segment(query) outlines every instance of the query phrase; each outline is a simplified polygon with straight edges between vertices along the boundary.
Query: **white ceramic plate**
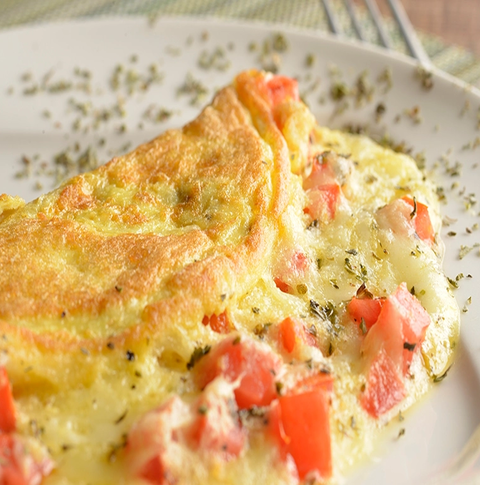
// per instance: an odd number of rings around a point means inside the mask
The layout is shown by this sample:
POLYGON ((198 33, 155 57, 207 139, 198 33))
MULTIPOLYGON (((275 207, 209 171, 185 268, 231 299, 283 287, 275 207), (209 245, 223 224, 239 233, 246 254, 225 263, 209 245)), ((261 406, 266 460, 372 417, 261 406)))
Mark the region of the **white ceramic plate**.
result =
POLYGON ((404 423, 407 432, 398 440, 398 429, 392 429, 377 457, 347 478, 348 485, 475 483, 475 447, 465 450, 465 446, 480 421, 480 303, 476 289, 480 278, 480 259, 478 246, 461 260, 458 253, 462 245, 472 247, 480 240, 480 230, 476 230, 479 210, 473 195, 479 186, 480 139, 478 131, 480 96, 444 74, 434 73, 432 90, 425 90, 415 75, 416 68, 412 60, 363 45, 344 42, 328 37, 276 27, 184 19, 160 19, 153 26, 144 19, 127 18, 52 24, 0 32, 0 193, 16 194, 30 200, 53 187, 53 177, 34 175, 37 170, 50 171, 54 155, 71 148, 74 165, 86 147, 95 147, 104 161, 130 147, 154 137, 167 128, 181 125, 198 113, 201 105, 208 102, 216 88, 230 82, 237 71, 253 67, 261 67, 260 56, 265 41, 271 41, 276 32, 284 32, 289 47, 285 52, 275 54, 281 61, 280 73, 298 77, 303 92, 319 122, 336 127, 368 124, 376 136, 388 131, 392 139, 406 142, 417 153, 424 152, 429 169, 437 165, 433 175, 448 197, 443 214, 456 221, 443 230, 447 248, 445 267, 450 278, 463 273, 457 294, 460 307, 469 310, 463 314, 462 341, 455 364, 448 376, 426 399, 412 410, 404 423), (349 96, 349 106, 334 116, 339 106, 330 99, 329 92, 335 76, 341 76, 349 87, 363 70, 375 89, 372 101, 357 109, 349 96), (184 83, 188 73, 202 82, 209 91, 197 106, 190 105, 193 95, 178 95, 178 88, 184 83), (110 82, 116 66, 122 64, 134 93, 129 94, 122 80, 122 89, 114 93, 110 82), (173 115, 161 123, 153 123, 143 115, 152 104, 150 115, 157 116, 159 107, 173 111, 173 115), (386 67, 392 71, 393 87, 382 95, 382 84, 376 80, 386 67), (152 63, 163 73, 163 83, 157 84, 148 69, 152 63), (22 156, 30 160, 32 176, 16 178, 15 174, 26 169, 22 156), (386 109, 379 122, 375 122, 375 110, 381 101, 386 109), (118 95, 124 99, 125 116, 111 107, 118 104, 118 95), (140 84, 151 81, 147 90, 141 91, 140 84), (225 55, 214 54, 217 47, 223 48, 225 55), (205 61, 203 69, 197 64, 201 57, 205 61), (311 53, 312 66, 305 61, 311 53), (457 236, 447 236, 452 230, 457 236))

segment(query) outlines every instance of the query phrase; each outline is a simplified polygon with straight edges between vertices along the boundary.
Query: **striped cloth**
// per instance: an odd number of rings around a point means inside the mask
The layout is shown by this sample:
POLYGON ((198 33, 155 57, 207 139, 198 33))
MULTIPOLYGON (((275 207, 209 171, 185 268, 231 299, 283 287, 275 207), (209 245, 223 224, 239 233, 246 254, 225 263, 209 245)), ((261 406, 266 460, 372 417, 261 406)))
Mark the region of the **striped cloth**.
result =
MULTIPOLYGON (((319 0, 155 0, 0 0, 0 29, 27 24, 104 16, 120 16, 139 15, 156 16, 169 15, 180 16, 185 15, 202 17, 202 16, 274 23, 328 32, 328 24, 319 0)), ((475 86, 480 87, 480 60, 461 47, 445 44, 441 39, 427 34, 418 33, 428 55, 437 67, 475 86)), ((344 34, 355 39, 355 34, 342 1, 334 0, 333 4, 344 34)), ((357 12, 369 42, 378 43, 376 31, 364 9, 360 7, 357 12)), ((385 26, 393 41, 394 49, 406 53, 406 48, 396 26, 392 20, 384 19, 385 26)))

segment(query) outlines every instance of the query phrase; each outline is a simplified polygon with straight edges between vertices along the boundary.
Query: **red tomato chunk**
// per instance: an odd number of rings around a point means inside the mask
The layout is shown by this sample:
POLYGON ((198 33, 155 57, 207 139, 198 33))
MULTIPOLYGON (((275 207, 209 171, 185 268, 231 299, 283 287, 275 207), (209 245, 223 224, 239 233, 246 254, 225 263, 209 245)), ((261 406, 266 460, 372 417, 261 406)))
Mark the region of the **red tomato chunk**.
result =
POLYGON ((217 382, 220 386, 210 385, 192 404, 186 404, 177 395, 158 408, 147 413, 133 426, 128 437, 126 452, 128 469, 132 476, 139 477, 154 485, 164 485, 177 483, 182 475, 182 463, 178 458, 180 454, 193 450, 201 455, 203 459, 217 461, 219 459, 227 461, 238 456, 244 448, 247 435, 241 426, 236 407, 232 405, 234 394, 231 386, 217 382))
POLYGON ((334 380, 332 375, 329 373, 325 373, 322 372, 310 375, 302 379, 295 385, 294 394, 301 394, 299 393, 315 390, 321 390, 331 392, 333 391, 333 384, 334 380))
POLYGON ((387 354, 383 348, 370 365, 366 389, 361 398, 362 407, 372 416, 376 418, 388 411, 397 404, 402 401, 405 396, 405 389, 403 380, 398 371, 394 363, 387 354))
POLYGON ((330 165, 322 157, 316 156, 313 161, 311 173, 303 182, 303 187, 307 192, 308 200, 308 204, 303 211, 308 214, 314 219, 319 221, 328 222, 334 219, 341 194, 341 190, 334 171, 330 165))
POLYGON ((0 367, 0 432, 8 433, 14 431, 16 427, 16 418, 15 409, 11 386, 8 377, 5 367, 0 367))
POLYGON ((214 314, 210 316, 204 316, 202 321, 203 325, 208 326, 216 333, 226 334, 230 332, 232 328, 231 324, 225 311, 218 315, 214 314))
POLYGON ((1 485, 27 485, 28 483, 24 474, 19 458, 24 452, 23 446, 10 434, 0 434, 0 481, 1 485))
POLYGON ((368 372, 366 389, 361 399, 362 405, 366 411, 373 416, 377 417, 389 410, 403 399, 404 395, 403 378, 408 373, 414 352, 418 350, 423 342, 427 328, 430 323, 430 317, 419 301, 409 292, 404 282, 403 282, 384 302, 377 321, 368 332, 363 343, 363 353, 370 365, 368 372))
POLYGON ((309 175, 303 182, 303 186, 304 190, 315 189, 326 185, 337 184, 337 179, 334 171, 331 166, 327 163, 321 158, 317 157, 314 158, 312 165, 312 169, 309 175))
POLYGON ((292 291, 291 287, 281 279, 277 277, 275 277, 274 280, 276 287, 281 291, 285 293, 291 293, 292 291))
POLYGON ((405 197, 395 200, 389 204, 379 209, 377 219, 381 227, 389 227, 395 234, 409 236, 415 235, 429 245, 434 244, 435 236, 427 206, 409 197, 405 197))
POLYGON ((272 105, 275 106, 285 101, 290 99, 294 101, 299 101, 298 84, 296 80, 285 76, 274 76, 266 82, 266 86, 269 99, 272 105))
POLYGON ((285 261, 282 261, 277 269, 274 281, 277 287, 284 293, 293 293, 292 286, 288 283, 298 282, 305 274, 308 270, 308 258, 301 250, 295 250, 285 258, 285 261))
POLYGON ((308 214, 314 219, 319 221, 328 222, 334 220, 341 192, 340 187, 336 184, 327 184, 319 187, 315 189, 311 189, 308 193, 308 205, 303 211, 308 214))
POLYGON ((194 412, 196 412, 196 417, 186 433, 189 441, 195 449, 205 450, 222 455, 225 460, 238 456, 244 447, 246 436, 239 423, 238 418, 232 414, 225 399, 202 396, 194 405, 194 412))
POLYGON ((375 324, 377 320, 383 305, 384 299, 378 298, 361 298, 353 297, 347 306, 347 310, 350 316, 357 325, 361 325, 362 317, 367 331, 375 324))
POLYGON ((278 446, 281 458, 285 459, 289 455, 293 458, 300 479, 317 474, 323 479, 330 477, 332 470, 330 429, 329 422, 329 395, 321 387, 301 393, 282 396, 273 403, 269 416, 269 427, 271 435, 278 446))
POLYGON ((416 234, 424 241, 431 244, 435 241, 435 235, 431 221, 428 210, 428 207, 422 203, 417 201, 414 202, 411 198, 404 196, 406 197, 401 198, 410 205, 413 212, 416 205, 416 212, 412 218, 416 234))
POLYGON ((240 409, 248 409, 254 406, 267 406, 276 396, 275 376, 282 365, 279 357, 253 340, 234 336, 222 341, 197 363, 193 369, 195 383, 202 388, 219 376, 225 377, 227 381, 234 382, 240 378, 239 386, 235 389, 235 398, 240 409))
MULTIPOLYGON (((152 457, 146 462, 144 466, 139 473, 138 476, 153 485, 165 485, 173 482, 169 479, 169 473, 165 469, 160 455, 158 454, 152 457)), ((175 479, 172 477, 173 481, 175 479)))
POLYGON ((42 478, 50 474, 53 468, 53 462, 47 458, 45 458, 39 462, 35 461, 34 459, 17 436, 11 433, 8 434, 0 433, 0 485, 37 485, 42 482, 42 478))
POLYGON ((279 324, 279 341, 284 350, 289 353, 292 353, 299 344, 302 345, 304 344, 312 346, 316 346, 316 340, 314 336, 308 332, 304 325, 301 321, 288 317, 279 324))

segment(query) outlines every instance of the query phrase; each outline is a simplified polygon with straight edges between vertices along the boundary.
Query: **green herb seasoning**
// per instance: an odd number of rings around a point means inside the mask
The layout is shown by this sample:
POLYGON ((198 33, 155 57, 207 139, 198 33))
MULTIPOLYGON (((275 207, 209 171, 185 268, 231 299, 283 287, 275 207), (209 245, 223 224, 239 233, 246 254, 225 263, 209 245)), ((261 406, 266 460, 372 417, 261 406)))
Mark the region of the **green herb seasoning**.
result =
POLYGON ((209 353, 211 349, 211 345, 207 345, 203 347, 196 347, 193 352, 189 361, 186 366, 188 370, 191 370, 200 359, 209 353))

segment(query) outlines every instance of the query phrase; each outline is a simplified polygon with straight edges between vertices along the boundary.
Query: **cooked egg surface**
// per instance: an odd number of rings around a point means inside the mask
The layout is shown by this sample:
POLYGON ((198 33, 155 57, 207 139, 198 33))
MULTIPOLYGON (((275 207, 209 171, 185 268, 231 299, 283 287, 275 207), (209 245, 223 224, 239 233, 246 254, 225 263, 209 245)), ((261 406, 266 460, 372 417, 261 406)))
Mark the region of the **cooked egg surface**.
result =
MULTIPOLYGON (((130 432, 145 415, 177 397, 188 407, 202 394, 193 376, 195 350, 213 347, 227 337, 204 322, 213 315, 227 314, 231 334, 253 340, 276 355, 283 364, 277 380, 288 388, 300 373, 320 368, 334 377, 329 407, 333 476, 320 483, 336 483, 357 462, 367 457, 386 422, 416 402, 449 367, 459 333, 459 311, 441 267, 440 214, 435 189, 410 157, 383 148, 367 138, 318 127, 305 106, 294 98, 274 99, 263 88, 270 75, 251 71, 240 74, 233 85, 222 90, 196 120, 179 130, 173 130, 90 173, 76 177, 56 190, 26 205, 4 195, 0 200, 0 349, 12 385, 17 413, 17 434, 31 438, 48 453, 55 467, 41 485, 149 484, 148 480, 131 473, 126 446, 130 432), (415 352, 405 384, 406 397, 378 419, 368 414, 359 401, 367 381, 362 331, 349 315, 346 306, 364 284, 374 298, 388 298, 404 282, 431 319, 421 348, 415 352), (314 340, 314 346, 301 343, 290 354, 278 344, 278 325, 289 316, 302 322, 314 340), (336 189, 334 209, 309 188, 316 161, 329 169, 326 186, 336 189), (420 204, 427 206, 435 239, 426 242, 411 227, 420 204), (414 202, 404 218, 390 205, 405 197, 414 202)), ((300 483, 291 459, 283 459, 264 432, 261 418, 245 418, 246 443, 237 457, 211 460, 187 447, 180 447, 173 468, 177 476, 163 483, 208 484, 300 483)))

